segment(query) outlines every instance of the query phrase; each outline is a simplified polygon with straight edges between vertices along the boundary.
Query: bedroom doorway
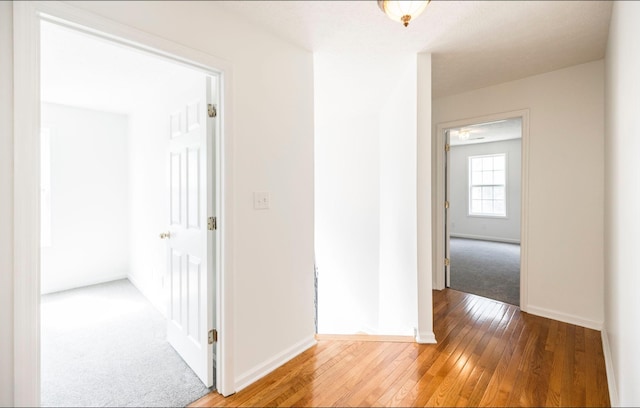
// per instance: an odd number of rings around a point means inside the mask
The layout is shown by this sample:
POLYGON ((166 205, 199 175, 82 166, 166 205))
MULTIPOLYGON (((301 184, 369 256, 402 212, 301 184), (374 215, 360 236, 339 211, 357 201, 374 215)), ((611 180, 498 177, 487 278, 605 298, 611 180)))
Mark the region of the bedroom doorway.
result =
POLYGON ((41 404, 62 406, 185 405, 216 389, 215 357, 219 346, 210 332, 216 325, 215 279, 218 273, 219 247, 210 216, 215 215, 219 199, 216 144, 220 135, 216 110, 219 106, 220 76, 95 36, 55 22, 40 20, 41 90, 41 173, 41 252, 41 404))
POLYGON ((514 117, 494 120, 471 121, 463 126, 445 127, 443 134, 445 141, 444 168, 444 195, 445 199, 444 222, 444 286, 457 290, 520 306, 521 278, 522 160, 522 117, 514 117))

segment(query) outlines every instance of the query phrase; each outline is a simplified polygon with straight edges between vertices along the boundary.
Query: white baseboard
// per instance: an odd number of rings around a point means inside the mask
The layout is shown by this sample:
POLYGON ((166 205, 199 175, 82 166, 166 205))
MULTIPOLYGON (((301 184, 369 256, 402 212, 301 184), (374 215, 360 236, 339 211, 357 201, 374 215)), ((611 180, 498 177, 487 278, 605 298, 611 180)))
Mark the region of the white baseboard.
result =
POLYGON ((528 305, 525 312, 535 315, 579 326, 595 330, 601 331, 603 327, 603 322, 586 319, 581 317, 552 310, 534 306, 528 305))
POLYGON ((610 346, 608 339, 608 335, 607 330, 603 328, 601 332, 603 351, 605 362, 608 385, 610 400, 610 406, 615 407, 620 406, 619 395, 618 396, 617 384, 615 374, 613 367, 613 361, 610 346))
POLYGON ((129 276, 126 273, 122 274, 118 274, 111 276, 107 276, 96 279, 92 279, 84 281, 77 281, 71 284, 58 285, 41 292, 41 296, 42 295, 60 292, 84 287, 91 286, 114 281, 124 279, 125 279, 129 276))
POLYGON ((160 304, 158 299, 157 294, 150 291, 146 285, 142 285, 140 281, 139 281, 131 275, 125 276, 137 290, 138 289, 143 296, 163 315, 163 317, 167 318, 167 313, 165 305, 160 304))
POLYGON ((310 337, 295 344, 289 348, 238 376, 235 381, 235 391, 237 392, 245 388, 253 383, 281 366, 317 343, 313 335, 310 337))
POLYGON ((437 344, 436 337, 435 339, 435 334, 432 332, 418 332, 416 336, 415 337, 416 342, 420 344, 437 344))
POLYGON ((450 233, 450 237, 459 238, 471 239, 488 241, 501 242, 507 243, 520 244, 520 239, 513 239, 497 237, 485 236, 466 234, 454 233, 450 233))

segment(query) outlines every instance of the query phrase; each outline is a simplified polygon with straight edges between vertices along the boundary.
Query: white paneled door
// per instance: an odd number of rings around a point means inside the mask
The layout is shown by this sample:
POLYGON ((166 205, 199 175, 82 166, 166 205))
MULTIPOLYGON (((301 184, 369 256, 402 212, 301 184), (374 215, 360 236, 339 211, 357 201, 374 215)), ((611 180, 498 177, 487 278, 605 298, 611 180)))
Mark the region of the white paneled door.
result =
POLYGON ((209 230, 208 219, 214 215, 214 155, 215 117, 211 117, 208 107, 215 104, 213 99, 216 89, 215 78, 207 77, 205 82, 203 76, 203 81, 185 89, 180 98, 174 100, 174 110, 168 113, 168 124, 166 136, 169 140, 167 156, 168 176, 168 229, 160 236, 167 241, 168 303, 167 337, 169 342, 207 387, 214 386, 213 357, 215 344, 211 340, 210 331, 214 329, 214 300, 215 230, 209 230))

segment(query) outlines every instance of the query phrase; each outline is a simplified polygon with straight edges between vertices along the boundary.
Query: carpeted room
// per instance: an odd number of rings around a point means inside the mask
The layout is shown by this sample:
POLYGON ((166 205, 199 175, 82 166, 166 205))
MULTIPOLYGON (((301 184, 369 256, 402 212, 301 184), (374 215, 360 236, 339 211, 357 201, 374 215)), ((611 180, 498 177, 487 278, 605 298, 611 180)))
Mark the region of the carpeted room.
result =
POLYGON ((125 279, 44 295, 41 304, 42 330, 41 405, 48 407, 64 406, 69 407, 108 406, 114 407, 135 406, 157 407, 162 406, 185 406, 210 392, 175 351, 166 341, 166 325, 164 316, 126 279, 125 279))
POLYGON ((520 302, 520 247, 522 150, 522 118, 509 118, 492 121, 475 123, 446 130, 450 146, 446 169, 448 176, 447 200, 450 204, 447 213, 447 240, 450 261, 449 284, 450 288, 519 306, 520 302))
MULTIPOLYGON (((41 400, 43 406, 183 406, 211 391, 168 342, 169 288, 167 261, 168 240, 161 240, 158 233, 166 230, 168 217, 166 172, 168 131, 187 133, 194 124, 183 101, 187 90, 198 86, 204 95, 205 74, 50 23, 42 23, 42 34, 41 227, 41 400), (167 112, 178 112, 178 125, 169 129, 167 112)), ((191 207, 179 206, 181 220, 191 207)))

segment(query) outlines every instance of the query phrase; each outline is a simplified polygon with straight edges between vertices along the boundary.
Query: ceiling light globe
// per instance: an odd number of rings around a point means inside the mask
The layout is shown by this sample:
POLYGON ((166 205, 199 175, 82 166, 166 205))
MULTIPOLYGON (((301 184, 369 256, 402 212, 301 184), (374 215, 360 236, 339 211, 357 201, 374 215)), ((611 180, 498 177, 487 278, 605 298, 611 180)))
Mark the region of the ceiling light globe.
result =
POLYGON ((414 19, 425 10, 430 1, 431 0, 378 0, 378 5, 383 12, 390 18, 395 21, 400 22, 406 27, 412 19, 414 19))

